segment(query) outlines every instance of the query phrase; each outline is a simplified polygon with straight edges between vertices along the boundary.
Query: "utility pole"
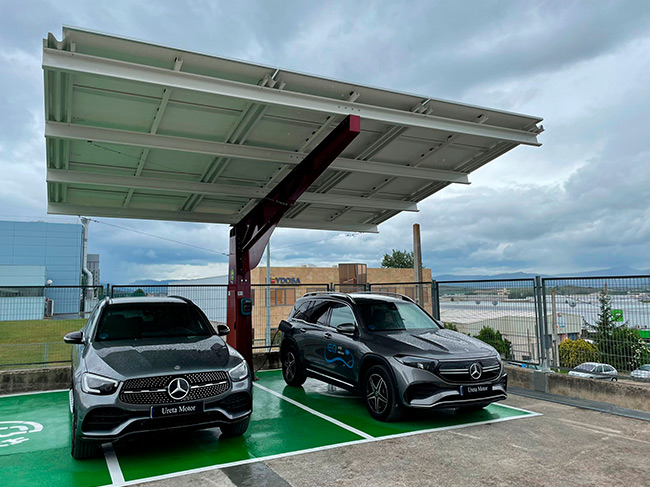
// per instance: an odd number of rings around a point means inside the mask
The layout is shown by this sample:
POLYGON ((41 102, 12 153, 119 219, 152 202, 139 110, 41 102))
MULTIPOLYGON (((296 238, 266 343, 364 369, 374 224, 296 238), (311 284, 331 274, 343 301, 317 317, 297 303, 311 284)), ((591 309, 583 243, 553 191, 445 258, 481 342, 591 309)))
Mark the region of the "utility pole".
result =
POLYGON ((421 252, 420 226, 418 223, 413 224, 413 249, 415 280, 418 284, 415 285, 415 300, 420 306, 424 305, 423 289, 421 283, 423 280, 422 259, 421 252))
POLYGON ((270 238, 266 250, 266 255, 267 259, 266 266, 266 291, 265 302, 267 319, 265 337, 265 343, 267 347, 271 345, 271 333, 270 329, 271 323, 270 295, 270 284, 271 280, 270 275, 270 238))

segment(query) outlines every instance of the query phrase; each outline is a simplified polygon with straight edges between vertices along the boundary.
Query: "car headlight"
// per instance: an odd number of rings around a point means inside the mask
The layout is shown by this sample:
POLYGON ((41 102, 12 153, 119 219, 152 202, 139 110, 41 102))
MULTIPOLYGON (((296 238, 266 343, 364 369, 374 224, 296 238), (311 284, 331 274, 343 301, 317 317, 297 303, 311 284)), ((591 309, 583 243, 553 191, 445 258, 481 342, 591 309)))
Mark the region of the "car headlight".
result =
POLYGON ((427 370, 433 373, 438 364, 437 360, 414 356, 396 356, 395 358, 401 363, 408 366, 423 370, 427 370))
POLYGON ((246 379, 248 376, 249 370, 246 361, 242 361, 242 362, 230 370, 229 373, 230 376, 233 381, 240 381, 246 379))
POLYGON ((93 394, 98 394, 102 395, 111 394, 118 388, 119 382, 113 379, 101 376, 86 372, 83 374, 81 383, 83 392, 93 394))

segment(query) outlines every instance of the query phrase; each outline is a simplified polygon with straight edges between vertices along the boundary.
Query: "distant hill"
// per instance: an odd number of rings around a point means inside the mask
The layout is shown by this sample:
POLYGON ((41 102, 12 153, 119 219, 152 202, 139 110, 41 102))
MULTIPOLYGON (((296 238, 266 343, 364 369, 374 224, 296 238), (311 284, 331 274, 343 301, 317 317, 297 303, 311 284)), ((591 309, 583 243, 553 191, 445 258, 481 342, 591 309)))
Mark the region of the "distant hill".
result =
POLYGON ((539 274, 520 272, 491 275, 460 275, 446 274, 433 277, 439 281, 451 281, 474 280, 495 279, 499 280, 508 279, 525 279, 534 278, 537 274, 544 278, 553 277, 597 277, 646 275, 650 275, 650 270, 640 270, 625 266, 619 266, 611 268, 580 272, 552 275, 539 274))

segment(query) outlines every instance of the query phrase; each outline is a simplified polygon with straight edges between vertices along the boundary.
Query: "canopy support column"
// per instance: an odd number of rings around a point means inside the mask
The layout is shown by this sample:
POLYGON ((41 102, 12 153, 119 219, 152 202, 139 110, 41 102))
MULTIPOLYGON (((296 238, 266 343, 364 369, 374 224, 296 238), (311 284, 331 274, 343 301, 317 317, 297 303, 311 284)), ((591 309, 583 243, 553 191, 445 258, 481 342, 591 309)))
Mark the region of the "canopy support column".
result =
POLYGON ((253 343, 252 313, 245 312, 242 308, 242 300, 252 299, 250 272, 259 264, 265 248, 275 228, 285 214, 303 194, 355 138, 360 132, 360 116, 349 115, 275 187, 230 230, 230 242, 227 305, 228 303, 227 322, 231 330, 227 342, 244 356, 250 367, 253 367, 252 347, 253 343))

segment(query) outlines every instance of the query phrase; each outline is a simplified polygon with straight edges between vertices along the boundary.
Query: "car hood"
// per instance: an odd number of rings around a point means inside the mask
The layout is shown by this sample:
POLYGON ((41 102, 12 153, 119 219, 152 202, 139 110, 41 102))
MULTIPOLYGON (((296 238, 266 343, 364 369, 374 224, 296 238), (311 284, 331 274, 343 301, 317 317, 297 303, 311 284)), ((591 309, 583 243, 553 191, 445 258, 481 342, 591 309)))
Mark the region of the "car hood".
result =
POLYGON ((385 332, 377 335, 378 339, 394 351, 406 353, 416 353, 430 355, 440 358, 444 358, 448 356, 456 358, 492 355, 496 353, 494 348, 482 341, 455 331, 446 329, 430 329, 426 330, 414 330, 391 332, 385 332))
POLYGON ((97 342, 88 347, 85 359, 87 371, 103 375, 107 375, 116 379, 126 379, 133 377, 160 375, 198 371, 226 369, 240 361, 238 357, 231 355, 227 346, 222 339, 217 336, 208 337, 142 339, 137 340, 106 342, 97 342))

